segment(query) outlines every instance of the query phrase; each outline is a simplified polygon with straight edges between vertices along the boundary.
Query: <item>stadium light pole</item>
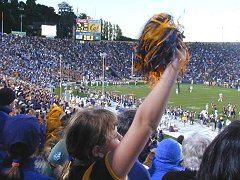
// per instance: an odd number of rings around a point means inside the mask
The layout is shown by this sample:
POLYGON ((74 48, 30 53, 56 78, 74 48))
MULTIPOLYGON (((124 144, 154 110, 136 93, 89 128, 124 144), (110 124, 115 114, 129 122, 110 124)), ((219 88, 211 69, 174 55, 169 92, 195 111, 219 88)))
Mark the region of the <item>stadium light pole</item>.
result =
POLYGON ((104 91, 105 86, 104 88, 105 84, 105 59, 107 55, 104 51, 103 53, 100 53, 100 55, 102 62, 102 94, 104 97, 104 94, 105 92, 104 93, 105 89, 104 91))
POLYGON ((59 90, 60 94, 59 96, 61 100, 62 96, 62 55, 61 54, 59 55, 60 61, 60 83, 59 88, 60 86, 60 92, 59 90))
POLYGON ((22 13, 24 9, 25 8, 21 7, 19 9, 21 13, 20 17, 21 25, 20 31, 22 32, 23 28, 23 21, 22 23, 23 18, 23 14, 22 13))
POLYGON ((3 24, 4 22, 3 17, 4 19, 3 14, 4 14, 2 10, 1 16, 2 15, 1 19, 2 17, 2 35, 4 32, 4 25, 3 24))
POLYGON ((22 31, 22 12, 20 17, 21 19, 21 33, 22 31))
POLYGON ((133 60, 134 58, 134 54, 132 52, 132 57, 131 62, 132 60, 131 64, 132 62, 131 67, 132 65, 131 70, 131 76, 133 77, 134 68, 134 64, 133 60))

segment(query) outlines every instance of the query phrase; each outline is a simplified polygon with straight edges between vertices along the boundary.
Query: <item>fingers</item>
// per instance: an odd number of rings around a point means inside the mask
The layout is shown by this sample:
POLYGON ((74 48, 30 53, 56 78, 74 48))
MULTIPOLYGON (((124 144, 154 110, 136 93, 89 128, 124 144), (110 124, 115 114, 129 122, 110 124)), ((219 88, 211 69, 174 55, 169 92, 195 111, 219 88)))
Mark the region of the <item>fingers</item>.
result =
POLYGON ((177 47, 172 57, 172 62, 171 64, 174 69, 178 71, 180 68, 182 64, 186 59, 187 54, 186 50, 182 45, 181 43, 178 43, 177 47))
POLYGON ((177 48, 176 49, 177 54, 176 52, 177 56, 177 57, 179 60, 183 60, 183 62, 186 58, 187 53, 186 50, 182 45, 181 43, 180 46, 179 44, 177 48))

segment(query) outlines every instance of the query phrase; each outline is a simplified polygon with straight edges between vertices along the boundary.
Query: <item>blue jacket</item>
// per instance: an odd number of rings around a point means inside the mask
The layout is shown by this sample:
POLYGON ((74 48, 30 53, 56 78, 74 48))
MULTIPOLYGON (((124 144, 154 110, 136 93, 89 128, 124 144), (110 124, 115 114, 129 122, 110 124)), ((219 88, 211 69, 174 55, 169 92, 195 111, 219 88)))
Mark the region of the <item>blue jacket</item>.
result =
POLYGON ((152 180, 161 180, 162 178, 167 172, 172 171, 182 171, 185 169, 180 165, 182 158, 182 154, 181 150, 180 145, 177 141, 174 140, 169 138, 170 139, 165 139, 160 142, 156 150, 155 157, 153 160, 152 166, 150 167, 149 172, 152 180))
POLYGON ((11 118, 10 117, 9 113, 12 112, 12 109, 7 106, 0 106, 0 145, 2 145, 2 137, 3 139, 2 134, 3 128, 7 119, 11 118))
POLYGON ((128 175, 129 180, 150 180, 150 175, 147 169, 138 161, 137 160, 131 169, 128 175))
POLYGON ((2 133, 6 120, 10 118, 10 117, 9 113, 12 112, 12 108, 11 110, 8 106, 0 106, 0 170, 1 168, 1 167, 3 160, 6 156, 6 154, 3 150, 3 140, 4 136, 3 138, 2 133))

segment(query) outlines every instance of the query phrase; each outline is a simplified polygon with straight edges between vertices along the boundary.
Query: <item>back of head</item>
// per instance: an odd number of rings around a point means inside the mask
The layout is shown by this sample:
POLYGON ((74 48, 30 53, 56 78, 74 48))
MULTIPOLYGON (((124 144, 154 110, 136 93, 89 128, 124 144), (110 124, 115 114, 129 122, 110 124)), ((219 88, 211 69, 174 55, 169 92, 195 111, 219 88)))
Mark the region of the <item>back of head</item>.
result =
POLYGON ((0 106, 4 106, 9 105, 14 101, 15 97, 15 93, 12 89, 5 87, 3 88, 1 88, 0 91, 0 106))
POLYGON ((240 169, 240 155, 239 157, 240 151, 240 121, 238 120, 237 120, 233 122, 222 131, 212 142, 207 148, 203 155, 202 162, 199 169, 198 174, 198 179, 201 180, 207 180, 209 179, 214 180, 237 179, 239 179, 240 169))
POLYGON ((163 163, 167 163, 178 164, 182 159, 182 155, 181 148, 178 142, 173 139, 169 138, 163 140, 159 143, 157 148, 156 151, 155 156, 158 161, 163 163))
POLYGON ((118 115, 118 131, 123 137, 127 132, 132 123, 136 113, 136 110, 127 110, 122 113, 118 115))
POLYGON ((21 168, 20 168, 29 158, 37 149, 40 143, 40 128, 39 123, 37 118, 31 116, 25 115, 19 114, 21 115, 16 115, 10 118, 6 123, 3 130, 4 142, 4 146, 6 149, 9 155, 12 160, 12 168, 8 171, 6 175, 6 179, 23 179, 23 174, 21 168))
POLYGON ((208 145, 212 142, 211 141, 207 136, 201 134, 195 133, 189 137, 183 140, 182 146, 183 158, 183 166, 188 169, 193 170, 198 170, 201 163, 203 154, 208 145))
POLYGON ((178 141, 181 145, 184 139, 184 136, 183 135, 179 135, 177 139, 177 143, 178 141))
POLYGON ((27 156, 30 156, 35 152, 39 145, 40 141, 40 128, 39 123, 37 118, 32 116, 20 114, 12 117, 7 121, 4 127, 3 131, 4 141, 4 145, 8 152, 12 152, 12 146, 16 144, 17 143, 21 143, 27 146, 28 151, 27 156))
POLYGON ((151 176, 152 179, 162 179, 162 178, 167 172, 172 171, 181 171, 185 169, 181 166, 182 154, 180 144, 175 140, 170 138, 162 140, 160 143, 159 143, 155 153, 155 159, 153 159, 153 161, 152 165, 149 170, 149 172, 151 176))

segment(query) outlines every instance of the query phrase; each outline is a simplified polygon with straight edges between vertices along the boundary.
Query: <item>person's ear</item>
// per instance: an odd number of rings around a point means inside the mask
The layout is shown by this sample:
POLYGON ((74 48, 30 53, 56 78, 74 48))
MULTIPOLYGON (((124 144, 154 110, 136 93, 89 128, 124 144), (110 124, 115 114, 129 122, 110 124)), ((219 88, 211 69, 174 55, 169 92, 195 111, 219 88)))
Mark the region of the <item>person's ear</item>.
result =
POLYGON ((100 146, 96 145, 96 147, 95 145, 92 151, 92 154, 96 157, 104 158, 102 157, 104 157, 104 153, 102 152, 102 148, 100 146))

